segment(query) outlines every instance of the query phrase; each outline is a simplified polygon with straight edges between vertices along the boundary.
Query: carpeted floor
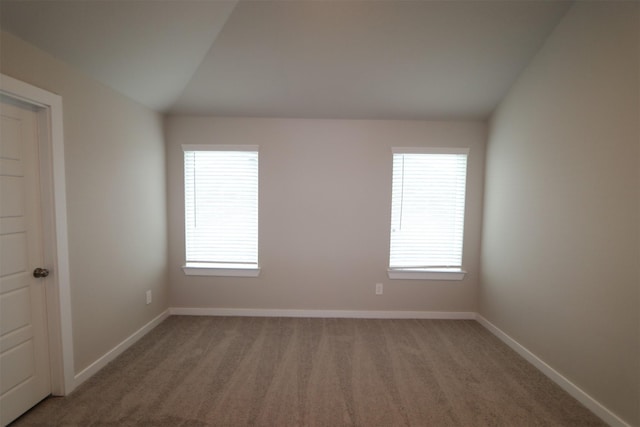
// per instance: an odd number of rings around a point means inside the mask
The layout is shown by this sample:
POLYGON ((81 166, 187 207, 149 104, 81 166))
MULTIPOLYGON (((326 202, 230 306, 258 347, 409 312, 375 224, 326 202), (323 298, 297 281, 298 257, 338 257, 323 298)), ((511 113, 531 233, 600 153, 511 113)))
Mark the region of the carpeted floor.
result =
POLYGON ((15 426, 392 426, 601 426, 602 422, 523 359, 474 321, 448 320, 398 320, 202 317, 172 316, 66 398, 48 398, 15 422, 15 426))

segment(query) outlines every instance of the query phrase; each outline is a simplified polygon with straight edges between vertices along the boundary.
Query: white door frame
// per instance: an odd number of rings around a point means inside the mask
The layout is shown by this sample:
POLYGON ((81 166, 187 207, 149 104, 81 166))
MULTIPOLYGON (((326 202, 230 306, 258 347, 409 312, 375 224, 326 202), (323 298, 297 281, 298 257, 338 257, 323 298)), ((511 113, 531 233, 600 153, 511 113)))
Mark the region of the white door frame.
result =
POLYGON ((51 393, 55 395, 67 395, 75 388, 74 371, 68 245, 64 151, 62 101, 60 96, 0 73, 0 93, 12 98, 29 104, 36 109, 38 121, 38 144, 40 161, 43 225, 44 263, 52 272, 46 291, 46 299, 51 375, 51 393))

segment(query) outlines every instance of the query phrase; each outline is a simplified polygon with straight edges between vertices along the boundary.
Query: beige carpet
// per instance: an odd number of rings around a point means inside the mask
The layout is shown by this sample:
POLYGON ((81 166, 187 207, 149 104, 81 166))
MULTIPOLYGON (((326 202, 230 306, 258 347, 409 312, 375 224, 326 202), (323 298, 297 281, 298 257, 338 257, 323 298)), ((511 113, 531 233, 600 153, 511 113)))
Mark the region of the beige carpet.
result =
POLYGON ((360 426, 583 426, 604 425, 591 413, 474 321, 200 317, 172 316, 117 359, 66 398, 49 398, 18 420, 16 426, 360 426))

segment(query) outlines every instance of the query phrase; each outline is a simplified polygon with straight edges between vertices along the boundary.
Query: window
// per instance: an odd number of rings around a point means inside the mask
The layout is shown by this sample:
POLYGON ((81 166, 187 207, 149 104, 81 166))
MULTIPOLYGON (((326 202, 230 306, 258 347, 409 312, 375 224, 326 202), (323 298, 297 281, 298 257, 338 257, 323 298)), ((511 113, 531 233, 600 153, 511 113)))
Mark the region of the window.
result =
POLYGON ((468 149, 418 148, 393 148, 393 174, 389 277, 395 279, 420 279, 461 280, 465 273, 462 269, 462 258, 465 202, 466 172, 468 149))
POLYGON ((185 209, 185 254, 186 262, 183 268, 186 275, 257 276, 259 272, 258 263, 258 146, 228 146, 184 145, 185 209))

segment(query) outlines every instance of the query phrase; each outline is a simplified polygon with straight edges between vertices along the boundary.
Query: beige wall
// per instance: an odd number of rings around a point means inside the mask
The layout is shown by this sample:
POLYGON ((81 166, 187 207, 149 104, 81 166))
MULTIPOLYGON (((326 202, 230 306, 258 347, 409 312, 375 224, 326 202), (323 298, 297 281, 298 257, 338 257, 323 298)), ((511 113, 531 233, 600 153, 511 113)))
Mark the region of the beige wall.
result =
POLYGON ((177 307, 253 308, 259 309, 381 310, 476 311, 482 184, 486 127, 480 122, 381 121, 170 117, 165 121, 168 152, 171 306, 177 307), (462 282, 444 282, 413 280, 388 280, 387 275, 389 240, 392 157, 391 146, 471 146, 464 254, 464 266, 470 272, 462 282), (183 173, 181 144, 258 144, 260 148, 259 254, 262 270, 259 278, 185 277, 180 267, 184 264, 184 230, 183 173), (385 283, 384 295, 376 296, 373 290, 377 282, 385 283))
POLYGON ((640 422, 639 405, 640 362, 639 339, 639 247, 640 215, 639 172, 638 3, 578 2, 572 7, 497 110, 491 122, 487 152, 480 302, 480 313, 563 375, 625 420, 637 426, 640 422))
POLYGON ((161 116, 88 78, 32 46, 6 33, 0 33, 0 72, 62 96, 63 102, 72 310, 75 366, 76 374, 97 359, 168 307, 166 269, 167 254, 165 153, 161 116), (148 288, 153 291, 154 303, 145 306, 145 292, 148 288))

